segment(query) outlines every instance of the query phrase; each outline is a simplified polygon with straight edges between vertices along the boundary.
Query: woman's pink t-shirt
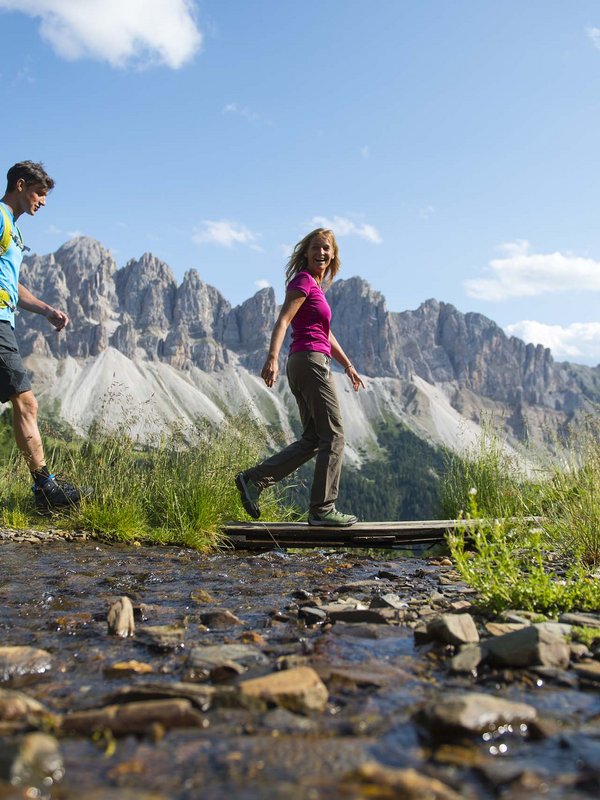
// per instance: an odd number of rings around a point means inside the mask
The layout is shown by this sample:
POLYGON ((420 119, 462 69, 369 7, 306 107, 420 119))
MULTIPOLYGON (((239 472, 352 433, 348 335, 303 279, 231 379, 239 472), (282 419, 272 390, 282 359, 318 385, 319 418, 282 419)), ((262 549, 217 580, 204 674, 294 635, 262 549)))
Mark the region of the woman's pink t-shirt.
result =
POLYGON ((306 298, 291 322, 292 338, 290 353, 302 351, 316 351, 331 356, 331 347, 329 339, 331 312, 323 291, 311 274, 307 272, 298 272, 287 285, 287 291, 294 290, 301 292, 306 298))

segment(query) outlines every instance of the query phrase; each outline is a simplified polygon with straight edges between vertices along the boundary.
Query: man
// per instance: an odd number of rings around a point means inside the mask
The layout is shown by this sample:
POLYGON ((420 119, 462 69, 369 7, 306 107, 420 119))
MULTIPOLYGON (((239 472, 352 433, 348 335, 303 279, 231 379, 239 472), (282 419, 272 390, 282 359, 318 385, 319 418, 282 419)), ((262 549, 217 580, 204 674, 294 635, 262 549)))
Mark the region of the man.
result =
POLYGON ((6 191, 0 203, 0 403, 12 402, 15 443, 23 455, 34 480, 33 491, 36 505, 39 511, 76 504, 81 498, 81 491, 51 474, 46 465, 43 446, 37 423, 38 404, 31 389, 31 384, 21 358, 14 332, 14 312, 17 307, 44 316, 58 332, 69 324, 68 315, 38 299, 18 281, 25 248, 17 221, 22 214, 35 215, 45 204, 48 193, 54 186, 54 181, 46 173, 42 164, 25 161, 16 164, 8 170, 6 191))

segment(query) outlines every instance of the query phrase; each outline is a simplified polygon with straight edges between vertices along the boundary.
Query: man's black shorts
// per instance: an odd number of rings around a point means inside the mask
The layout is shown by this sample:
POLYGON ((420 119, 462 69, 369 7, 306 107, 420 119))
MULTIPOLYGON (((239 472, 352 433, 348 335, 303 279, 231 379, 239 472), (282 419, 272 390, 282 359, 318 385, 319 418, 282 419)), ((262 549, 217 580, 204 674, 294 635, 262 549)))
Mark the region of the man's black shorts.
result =
POLYGON ((0 320, 0 402, 5 403, 15 394, 31 390, 31 383, 21 357, 13 329, 8 321, 0 320))

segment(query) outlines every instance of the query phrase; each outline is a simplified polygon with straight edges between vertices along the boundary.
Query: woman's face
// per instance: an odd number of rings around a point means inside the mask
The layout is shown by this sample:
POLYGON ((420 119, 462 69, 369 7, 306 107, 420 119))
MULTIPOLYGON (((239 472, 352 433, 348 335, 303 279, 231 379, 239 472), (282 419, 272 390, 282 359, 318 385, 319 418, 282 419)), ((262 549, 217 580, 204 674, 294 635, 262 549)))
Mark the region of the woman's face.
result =
POLYGON ((316 235, 310 241, 306 256, 308 270, 313 276, 322 278, 325 274, 334 257, 334 250, 333 243, 326 235, 316 235))

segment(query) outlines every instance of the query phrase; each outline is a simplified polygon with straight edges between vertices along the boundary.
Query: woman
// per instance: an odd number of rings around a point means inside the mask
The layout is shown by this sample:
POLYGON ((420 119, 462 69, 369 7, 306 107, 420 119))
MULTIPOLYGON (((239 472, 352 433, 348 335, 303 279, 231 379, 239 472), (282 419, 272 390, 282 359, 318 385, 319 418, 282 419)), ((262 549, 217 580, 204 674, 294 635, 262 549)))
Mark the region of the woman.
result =
POLYGON ((340 267, 337 244, 332 231, 318 228, 303 238, 295 247, 286 269, 286 297, 272 333, 269 351, 260 375, 268 387, 273 387, 278 375, 278 359, 288 326, 292 326, 292 341, 287 366, 287 374, 290 388, 298 404, 303 430, 301 439, 256 466, 236 475, 236 483, 244 508, 255 520, 260 517, 259 498, 261 491, 285 477, 316 455, 315 469, 310 499, 309 525, 346 527, 358 522, 354 515, 341 513, 335 507, 343 458, 344 440, 342 422, 331 369, 331 357, 342 365, 356 392, 364 384, 330 329, 331 311, 324 294, 340 267))

